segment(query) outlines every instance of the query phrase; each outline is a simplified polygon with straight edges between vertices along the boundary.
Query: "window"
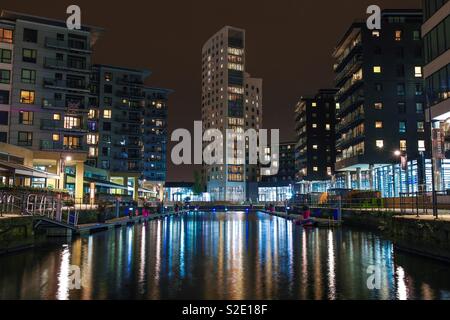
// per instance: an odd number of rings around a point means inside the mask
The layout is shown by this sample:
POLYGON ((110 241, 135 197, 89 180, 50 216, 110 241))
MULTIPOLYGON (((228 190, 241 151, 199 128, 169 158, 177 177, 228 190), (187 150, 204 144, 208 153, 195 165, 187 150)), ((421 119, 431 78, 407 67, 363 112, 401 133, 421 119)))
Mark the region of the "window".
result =
POLYGON ((379 38, 381 34, 380 35, 380 31, 376 30, 375 30, 373 31, 372 32, 372 36, 375 38, 379 38))
POLYGON ((380 103, 375 103, 374 106, 375 109, 378 110, 382 110, 383 108, 383 103, 379 102, 380 103))
POLYGON ((425 145, 425 141, 423 140, 418 140, 418 151, 420 152, 424 152, 426 150, 425 145))
POLYGON ((404 121, 400 121, 399 124, 399 133, 406 133, 406 122, 404 121))
POLYGON ((35 102, 35 92, 33 91, 25 90, 21 90, 20 93, 20 103, 27 104, 34 104, 35 102))
POLYGON ((79 149, 81 145, 80 144, 80 137, 76 136, 64 136, 63 139, 63 144, 66 149, 79 149))
POLYGON ((331 128, 330 124, 326 124, 325 127, 328 132, 329 130, 330 132, 331 128))
POLYGON ((5 90, 0 90, 0 104, 9 104, 9 91, 5 90))
POLYGON ((0 42, 7 43, 13 43, 13 31, 9 29, 0 28, 0 42))
POLYGON ((112 113, 112 111, 108 109, 105 109, 103 112, 103 118, 107 119, 111 119, 112 113))
POLYGON ((401 41, 402 39, 402 30, 396 30, 395 33, 395 41, 401 41))
POLYGON ((406 113, 406 106, 405 102, 398 102, 397 104, 398 112, 399 114, 403 114, 406 113))
POLYGON ((112 85, 106 84, 104 86, 104 93, 111 94, 112 92, 112 85))
POLYGON ((384 141, 382 140, 376 140, 376 147, 380 148, 380 149, 384 147, 384 141))
POLYGON ((94 147, 89 147, 88 154, 89 157, 97 157, 98 155, 98 149, 94 147))
POLYGON ((397 77, 404 77, 405 75, 405 69, 403 64, 399 65, 397 65, 397 77))
POLYGON ((400 96, 404 96, 405 94, 405 85, 403 84, 397 84, 397 95, 400 96))
POLYGON ((61 119, 61 115, 59 113, 55 113, 54 115, 53 113, 53 120, 58 121, 62 120, 61 119))
POLYGON ((18 132, 18 145, 21 146, 32 146, 33 137, 33 133, 31 132, 18 132))
POLYGON ((423 114, 424 110, 423 107, 423 103, 416 103, 416 113, 421 114, 423 114))
POLYGON ((373 72, 376 73, 381 73, 382 71, 382 70, 381 66, 374 66, 373 68, 373 72))
POLYGON ((20 111, 19 114, 19 123, 25 125, 33 125, 33 122, 34 116, 33 112, 29 111, 20 111))
POLYGON ((65 116, 64 119, 64 128, 67 129, 81 128, 81 119, 77 117, 65 116))
POLYGON ((55 142, 59 142, 60 138, 60 135, 58 134, 53 134, 52 136, 52 140, 55 142))
POLYGON ((317 107, 317 103, 316 102, 312 102, 312 107, 317 107))
POLYGON ((0 70, 0 83, 7 84, 9 84, 11 79, 10 78, 10 70, 0 70))
POLYGON ((0 142, 7 143, 7 132, 0 132, 0 142))
POLYGON ((414 70, 415 74, 414 72, 416 78, 422 78, 423 74, 422 76, 422 67, 418 66, 415 66, 414 70))
POLYGON ((380 129, 384 128, 383 127, 383 122, 381 121, 376 121, 375 124, 375 128, 380 129))
POLYGON ((383 90, 383 85, 380 83, 376 83, 375 86, 375 90, 378 92, 382 92, 383 90))
POLYGON ((96 145, 98 142, 98 136, 95 134, 88 134, 87 137, 87 144, 92 145, 96 145))
POLYGON ((318 149, 318 145, 313 145, 313 149, 316 150, 318 149))
POLYGON ((421 40, 421 34, 420 30, 414 30, 413 33, 413 39, 414 41, 418 41, 421 40))
POLYGON ((7 49, 0 49, 0 63, 4 63, 9 64, 12 62, 12 51, 7 49))
POLYGON ((108 72, 105 72, 104 77, 105 81, 108 82, 112 81, 113 77, 112 79, 112 73, 108 72))
POLYGON ((22 83, 35 84, 36 82, 36 70, 22 69, 21 74, 21 79, 22 83))
POLYGON ((313 171, 316 172, 318 172, 318 167, 314 166, 316 167, 313 167, 313 171))
POLYGON ((317 128, 317 124, 313 123, 315 124, 312 124, 312 128, 317 128))
POLYGON ((422 121, 418 121, 417 124, 417 131, 419 132, 423 132, 425 131, 424 122, 422 121))
POLYGON ((36 63, 36 58, 37 54, 36 50, 30 49, 26 49, 24 48, 22 52, 22 54, 23 62, 36 63))
POLYGON ((405 140, 400 140, 399 147, 401 152, 402 151, 407 151, 407 141, 405 140))
POLYGON ((416 96, 420 96, 423 95, 423 85, 421 84, 416 84, 415 87, 415 94, 416 96))
POLYGON ((38 43, 37 42, 37 38, 38 34, 37 30, 32 29, 24 28, 23 35, 23 41, 28 42, 38 43))
POLYGON ((104 122, 103 125, 103 130, 106 131, 111 131, 111 122, 104 122))
POLYGON ((8 125, 9 119, 9 113, 6 111, 0 111, 0 125, 8 125))

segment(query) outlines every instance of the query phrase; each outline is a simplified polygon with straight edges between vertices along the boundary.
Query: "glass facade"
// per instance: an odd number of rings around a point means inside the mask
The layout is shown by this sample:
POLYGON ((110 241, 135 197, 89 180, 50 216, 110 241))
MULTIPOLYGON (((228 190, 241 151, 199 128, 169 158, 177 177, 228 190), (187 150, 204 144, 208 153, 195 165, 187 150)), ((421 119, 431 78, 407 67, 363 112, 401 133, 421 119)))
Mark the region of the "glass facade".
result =
POLYGON ((280 202, 292 199, 293 195, 293 187, 291 186, 284 186, 280 187, 259 187, 258 190, 258 198, 260 202, 280 202))

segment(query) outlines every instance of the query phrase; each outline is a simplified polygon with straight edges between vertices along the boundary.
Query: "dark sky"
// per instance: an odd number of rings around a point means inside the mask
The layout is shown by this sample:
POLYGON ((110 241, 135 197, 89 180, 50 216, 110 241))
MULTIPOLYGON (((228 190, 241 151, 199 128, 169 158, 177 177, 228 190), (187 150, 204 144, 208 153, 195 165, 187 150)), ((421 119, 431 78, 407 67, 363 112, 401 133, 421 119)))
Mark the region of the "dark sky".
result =
MULTIPOLYGON (((148 81, 149 85, 175 89, 170 101, 169 122, 169 133, 178 128, 193 129, 193 120, 200 120, 201 76, 201 49, 204 42, 225 24, 246 29, 246 68, 253 76, 263 78, 264 110, 264 127, 281 129, 281 140, 290 140, 294 138, 293 108, 299 97, 314 94, 317 89, 331 87, 333 78, 331 54, 335 45, 353 20, 365 17, 366 8, 374 3, 385 9, 406 8, 419 8, 422 0, 226 0, 166 0, 162 1, 144 0, 109 1, 103 0, 0 0, 0 8, 65 20, 67 5, 78 4, 82 11, 82 23, 106 28, 106 32, 95 47, 94 62, 139 68, 149 68, 153 73, 148 81)), ((193 179, 193 168, 189 166, 177 167, 171 164, 169 148, 168 161, 168 181, 189 181, 193 179)))

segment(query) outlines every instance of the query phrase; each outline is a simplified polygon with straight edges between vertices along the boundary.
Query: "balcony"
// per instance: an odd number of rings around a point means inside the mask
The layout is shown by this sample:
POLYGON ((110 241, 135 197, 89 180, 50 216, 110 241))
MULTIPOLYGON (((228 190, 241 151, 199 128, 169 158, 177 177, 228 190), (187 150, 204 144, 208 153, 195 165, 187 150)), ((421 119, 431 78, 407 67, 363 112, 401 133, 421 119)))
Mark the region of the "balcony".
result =
POLYGON ((62 40, 47 37, 45 40, 45 44, 47 48, 60 49, 71 51, 79 53, 83 53, 90 54, 92 51, 88 42, 86 41, 76 39, 62 40))
POLYGON ((55 151, 62 152, 60 151, 81 152, 85 152, 87 151, 84 145, 65 145, 61 142, 57 142, 49 140, 41 140, 40 143, 40 150, 45 151, 55 151))
POLYGON ((340 59, 338 59, 338 60, 334 66, 334 71, 339 73, 342 69, 351 59, 356 54, 362 53, 362 44, 363 43, 359 42, 355 44, 352 44, 351 48, 349 48, 347 52, 342 55, 340 59))
POLYGON ((344 148, 358 143, 365 139, 365 135, 363 134, 359 134, 361 135, 347 137, 343 138, 342 137, 336 140, 336 147, 340 148, 344 148))
POLYGON ((116 95, 123 98, 134 99, 144 99, 145 97, 145 93, 141 91, 131 91, 117 90, 116 93, 116 95))
POLYGON ((118 122, 128 123, 132 123, 141 124, 142 122, 142 118, 126 117, 114 117, 114 120, 118 122))
POLYGON ((125 78, 119 78, 115 81, 118 85, 127 86, 141 87, 145 84, 144 83, 141 79, 125 78))
POLYGON ((362 164, 366 162, 364 158, 364 153, 362 152, 359 154, 348 158, 337 160, 335 166, 335 171, 343 170, 349 167, 351 167, 358 164, 362 164))
POLYGON ((69 126, 64 127, 64 122, 61 120, 42 119, 41 122, 41 128, 42 130, 59 131, 63 131, 75 133, 86 133, 88 132, 87 127, 83 125, 77 126, 73 126, 67 127, 69 126))
POLYGON ((81 80, 70 79, 68 80, 60 80, 48 78, 44 78, 44 87, 47 88, 63 90, 79 92, 87 93, 91 92, 87 85, 85 81, 81 80))
POLYGON ((91 72, 90 65, 85 62, 72 60, 65 61, 63 60, 59 60, 45 57, 44 61, 44 65, 46 68, 50 68, 54 69, 71 71, 82 72, 90 73, 91 72))
POLYGON ((47 109, 60 110, 65 109, 69 109, 73 110, 76 109, 80 109, 80 111, 85 111, 85 108, 84 103, 80 102, 66 101, 60 100, 48 99, 44 98, 43 100, 42 98, 42 108, 47 109))
POLYGON ((343 69, 343 70, 338 73, 337 74, 334 80, 335 85, 336 87, 340 87, 341 86, 343 81, 361 68, 363 62, 362 55, 357 55, 352 58, 352 59, 343 69))
POLYGON ((141 160, 143 157, 142 153, 131 154, 129 153, 115 153, 114 156, 115 159, 120 160, 141 160))
POLYGON ((345 100, 345 98, 352 94, 358 87, 364 83, 362 77, 352 77, 351 79, 347 80, 347 81, 336 94, 336 101, 341 101, 345 100))
POLYGON ((114 131, 116 134, 123 135, 141 135, 142 133, 141 129, 139 128, 119 128, 121 129, 117 129, 114 131))
POLYGON ((341 120, 336 126, 336 132, 346 131, 347 130, 351 127, 355 126, 365 119, 365 117, 364 113, 357 113, 345 119, 341 120))

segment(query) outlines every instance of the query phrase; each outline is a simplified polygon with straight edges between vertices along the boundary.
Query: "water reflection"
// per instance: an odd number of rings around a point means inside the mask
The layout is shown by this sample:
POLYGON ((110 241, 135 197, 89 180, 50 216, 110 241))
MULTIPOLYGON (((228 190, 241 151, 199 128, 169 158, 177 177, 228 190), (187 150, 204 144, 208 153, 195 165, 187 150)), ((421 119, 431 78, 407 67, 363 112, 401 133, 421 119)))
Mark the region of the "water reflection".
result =
POLYGON ((73 242, 54 245, 0 258, 0 299, 241 299, 450 299, 450 266, 415 256, 404 255, 394 251, 392 243, 372 233, 349 229, 303 229, 286 220, 261 214, 248 214, 244 212, 228 213, 193 213, 180 217, 171 217, 132 227, 124 228, 77 239, 73 242), (380 267, 381 285, 380 290, 369 290, 367 286, 368 270, 370 266, 380 267), (82 289, 70 290, 72 265, 81 267, 82 289))

